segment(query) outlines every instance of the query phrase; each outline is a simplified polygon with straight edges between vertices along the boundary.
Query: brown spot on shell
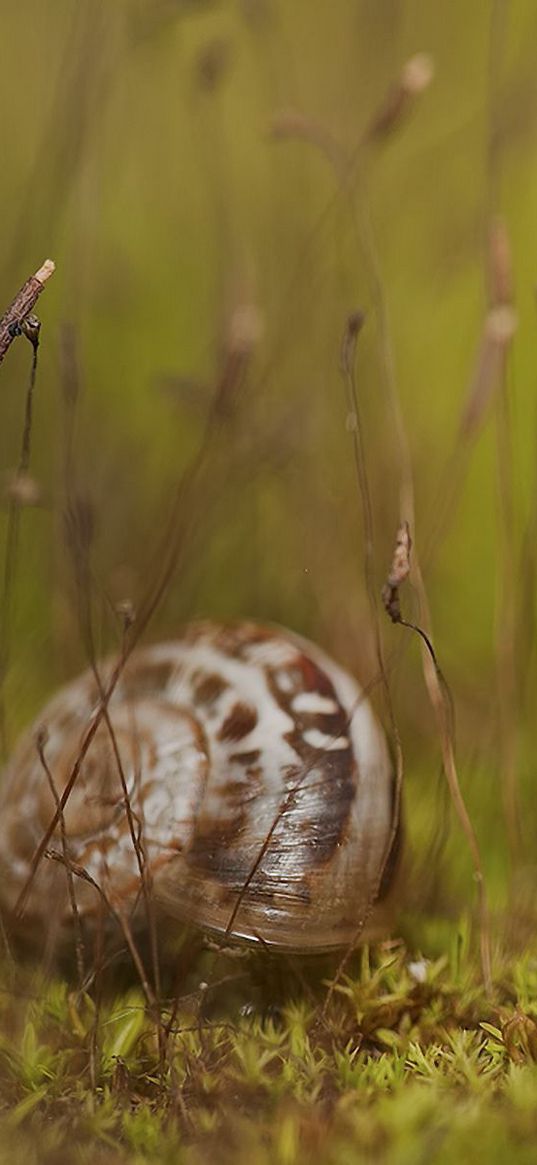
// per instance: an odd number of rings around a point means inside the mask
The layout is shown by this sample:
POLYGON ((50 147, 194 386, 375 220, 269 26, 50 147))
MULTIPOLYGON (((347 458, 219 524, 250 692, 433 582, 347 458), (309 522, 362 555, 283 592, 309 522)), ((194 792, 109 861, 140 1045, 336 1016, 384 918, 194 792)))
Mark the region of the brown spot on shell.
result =
POLYGON ((223 785, 220 791, 221 796, 227 801, 240 801, 245 791, 245 781, 229 779, 225 785, 223 785))
POLYGON ((184 641, 190 644, 207 641, 219 651, 230 658, 237 659, 246 658, 250 647, 271 640, 279 638, 278 632, 271 628, 260 625, 251 621, 241 621, 234 623, 215 624, 209 621, 201 621, 189 626, 186 630, 184 636, 184 641))
POLYGON ((128 664, 125 670, 122 681, 122 690, 127 697, 143 697, 154 694, 159 695, 164 693, 172 678, 177 678, 179 674, 178 663, 170 660, 150 661, 143 659, 139 662, 135 659, 132 663, 128 664))
POLYGON ((245 824, 245 809, 241 806, 235 811, 233 816, 225 820, 207 822, 194 836, 187 855, 188 863, 221 882, 241 886, 241 882, 248 872, 248 862, 238 841, 245 824))
POLYGON ((254 707, 240 701, 236 703, 219 731, 217 739, 220 741, 238 742, 250 733, 255 727, 257 723, 257 712, 254 707))
POLYGON ((220 676, 216 674, 211 674, 197 673, 194 679, 193 695, 194 703, 204 705, 211 706, 226 690, 228 686, 227 682, 220 676))
POLYGON ((250 647, 275 638, 274 632, 270 629, 248 622, 242 622, 235 624, 229 624, 219 628, 215 640, 216 646, 226 654, 234 658, 240 659, 244 657, 250 647))
POLYGON ((237 763, 246 766, 254 765, 259 759, 261 755, 261 749, 254 749, 254 750, 243 752, 237 752, 230 754, 229 759, 230 763, 237 763))
MULTIPOLYGON (((70 707, 65 710, 57 711, 52 720, 53 728, 58 737, 65 737, 68 733, 76 729, 80 720, 83 724, 83 716, 88 715, 95 702, 95 693, 88 691, 88 697, 87 702, 81 701, 80 708, 76 712, 70 707)), ((34 752, 36 747, 34 739, 32 745, 34 752)), ((45 731, 48 726, 44 725, 45 731)))
POLYGON ((302 653, 297 654, 287 670, 292 683, 288 685, 281 683, 282 669, 266 668, 267 683, 276 702, 293 722, 293 727, 285 736, 301 762, 289 772, 287 780, 289 790, 297 786, 298 796, 308 798, 311 809, 308 824, 309 839, 305 834, 297 841, 303 851, 305 862, 315 867, 330 861, 335 850, 345 842, 358 776, 352 747, 332 749, 315 748, 309 743, 304 734, 315 727, 333 739, 349 734, 349 716, 339 700, 331 679, 316 661, 302 653), (338 711, 327 715, 296 711, 293 702, 299 692, 315 693, 332 700, 338 711), (315 789, 308 782, 309 772, 314 778, 315 789))
POLYGON ((223 812, 218 818, 198 816, 196 827, 187 855, 189 865, 206 874, 215 880, 237 891, 241 889, 250 871, 252 860, 241 844, 241 834, 247 825, 247 813, 249 802, 257 797, 263 785, 263 773, 261 767, 252 767, 246 771, 244 782, 230 779, 221 791, 223 812))

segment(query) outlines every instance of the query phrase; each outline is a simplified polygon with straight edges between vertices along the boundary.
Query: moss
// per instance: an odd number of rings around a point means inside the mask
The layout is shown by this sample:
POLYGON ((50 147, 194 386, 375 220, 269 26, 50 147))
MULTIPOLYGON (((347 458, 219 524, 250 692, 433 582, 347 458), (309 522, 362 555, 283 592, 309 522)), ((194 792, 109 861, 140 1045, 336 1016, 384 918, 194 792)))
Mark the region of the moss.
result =
POLYGON ((410 956, 404 945, 391 943, 363 953, 352 973, 337 985, 326 1010, 326 989, 321 982, 274 1004, 268 977, 261 993, 250 972, 242 973, 246 994, 257 991, 257 1003, 241 1004, 222 987, 209 1019, 201 1013, 202 992, 189 992, 173 1014, 163 1005, 162 1020, 169 1030, 164 1043, 138 989, 132 988, 102 1001, 98 1015, 93 1001, 62 980, 36 981, 35 975, 20 967, 14 990, 12 968, 4 973, 0 1070, 2 1101, 0 1161, 29 1162, 223 1162, 340 1163, 364 1160, 388 1165, 425 1160, 446 1161, 533 1161, 537 1119, 537 958, 530 955, 496 967, 494 997, 486 998, 470 954, 463 969, 445 957, 435 961, 410 956))

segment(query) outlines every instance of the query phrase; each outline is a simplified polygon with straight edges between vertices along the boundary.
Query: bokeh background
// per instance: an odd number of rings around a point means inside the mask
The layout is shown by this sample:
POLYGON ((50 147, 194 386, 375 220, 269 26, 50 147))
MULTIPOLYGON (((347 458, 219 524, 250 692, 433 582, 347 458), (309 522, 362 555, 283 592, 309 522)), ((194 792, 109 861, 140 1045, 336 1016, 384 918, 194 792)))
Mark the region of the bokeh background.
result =
MULTIPOLYGON (((187 618, 251 616, 281 622, 315 639, 369 684, 377 668, 363 568, 364 537, 347 390, 340 368, 340 343, 350 311, 367 313, 357 348, 357 387, 375 527, 374 576, 380 594, 400 517, 401 448, 396 421, 400 409, 415 482, 415 538, 429 598, 435 647, 453 696, 461 782, 480 838, 499 933, 521 937, 534 895, 535 807, 534 641, 537 517, 536 464, 537 94, 537 13, 531 0, 434 3, 394 0, 183 2, 179 0, 27 0, 3 3, 1 15, 2 198, 0 298, 5 306, 24 279, 49 255, 58 267, 38 306, 42 326, 31 463, 40 503, 24 509, 12 605, 9 662, 4 691, 8 745, 50 692, 87 661, 65 521, 66 493, 75 492, 90 525, 91 601, 98 651, 112 650, 119 640, 114 605, 129 600, 136 610, 155 575, 177 484, 202 445, 212 395, 237 334, 247 350, 247 370, 188 492, 188 521, 177 570, 145 636, 173 635, 187 618), (518 329, 502 376, 492 377, 475 434, 465 440, 460 423, 472 389, 490 300, 490 228, 500 214, 510 242, 518 329), (423 88, 380 126, 408 60, 416 61, 423 88), (66 394, 78 384, 72 448, 66 394)), ((443 920, 474 911, 471 864, 444 790, 438 733, 425 688, 418 640, 384 620, 382 630, 405 761, 405 813, 409 860, 403 889, 405 924, 420 942, 441 945, 443 920)), ((0 464, 7 485, 17 463, 31 350, 19 340, 0 371, 0 464)), ((421 618, 414 591, 407 585, 402 601, 409 618, 421 618)))

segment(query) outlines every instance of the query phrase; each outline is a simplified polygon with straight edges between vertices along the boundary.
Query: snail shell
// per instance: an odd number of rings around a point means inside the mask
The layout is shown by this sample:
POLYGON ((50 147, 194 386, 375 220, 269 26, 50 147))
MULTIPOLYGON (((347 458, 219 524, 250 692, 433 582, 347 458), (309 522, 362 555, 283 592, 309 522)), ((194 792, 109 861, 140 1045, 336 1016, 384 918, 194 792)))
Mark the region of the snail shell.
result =
MULTIPOLYGON (((340 947, 351 941, 371 905, 391 836, 394 778, 384 737, 356 682, 314 645, 283 629, 242 622, 232 625, 201 623, 187 627, 181 639, 138 650, 128 660, 109 704, 110 725, 100 723, 63 812, 64 838, 59 824, 48 849, 69 854, 79 915, 90 928, 103 897, 123 912, 140 911, 140 874, 119 775, 119 756, 158 911, 232 939, 260 941, 278 949, 308 952, 340 947)), ((79 751, 82 736, 99 704, 95 678, 89 671, 64 688, 49 704, 16 749, 6 775, 0 821, 0 895, 9 914, 28 879, 33 856, 54 815, 57 795, 62 794, 79 751), (37 728, 46 729, 45 768, 36 745, 37 728)), ((54 912, 64 930, 73 925, 65 865, 44 859, 38 867, 25 907, 24 925, 46 926, 54 912)), ((113 666, 109 661, 99 671, 105 684, 113 666)))

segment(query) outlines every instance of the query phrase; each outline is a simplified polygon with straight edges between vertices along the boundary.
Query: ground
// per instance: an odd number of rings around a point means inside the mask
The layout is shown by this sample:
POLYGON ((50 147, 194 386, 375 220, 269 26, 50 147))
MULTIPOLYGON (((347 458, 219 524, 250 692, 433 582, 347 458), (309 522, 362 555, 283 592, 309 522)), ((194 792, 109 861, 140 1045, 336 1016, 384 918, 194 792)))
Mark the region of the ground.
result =
POLYGON ((271 1003, 271 971, 261 982, 248 962, 202 968, 216 986, 194 991, 182 1000, 175 1015, 163 1007, 164 1025, 170 1029, 161 1055, 156 1025, 138 988, 131 986, 101 999, 98 1017, 94 1000, 61 978, 45 980, 26 969, 5 966, 0 1054, 3 1116, 0 1161, 19 1164, 101 1161, 108 1163, 222 1162, 297 1165, 312 1161, 337 1165, 360 1161, 399 1165, 427 1161, 535 1162, 537 1121, 537 959, 526 953, 519 960, 496 961, 492 996, 486 997, 475 958, 466 948, 466 935, 454 929, 450 953, 430 962, 395 942, 362 951, 351 974, 342 978, 325 1010, 326 988, 312 975, 282 992, 282 972, 271 1003))

